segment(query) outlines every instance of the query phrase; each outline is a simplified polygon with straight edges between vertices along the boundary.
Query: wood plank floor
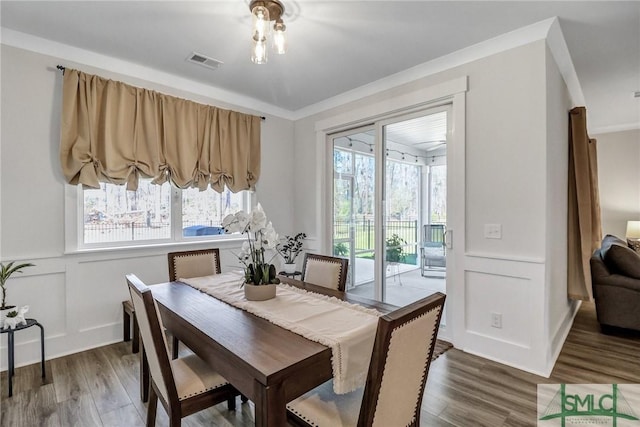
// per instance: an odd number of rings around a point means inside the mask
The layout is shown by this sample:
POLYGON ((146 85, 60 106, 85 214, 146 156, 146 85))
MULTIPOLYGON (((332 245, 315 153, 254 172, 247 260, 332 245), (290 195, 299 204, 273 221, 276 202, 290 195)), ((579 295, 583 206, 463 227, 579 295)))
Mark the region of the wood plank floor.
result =
MULTIPOLYGON (((488 426, 536 426, 536 385, 542 383, 640 383, 640 334, 604 335, 600 333, 592 304, 583 304, 550 379, 531 374, 452 349, 441 356, 431 365, 423 407, 421 425, 426 426, 488 426)), ((138 356, 130 353, 130 343, 119 343, 48 361, 46 380, 41 380, 39 363, 16 369, 13 397, 7 398, 6 371, 0 375, 0 427, 67 426, 106 426, 129 427, 144 426, 146 407, 139 399, 139 371, 138 356)), ((225 403, 183 419, 183 426, 254 426, 253 407, 252 403, 242 404, 238 399, 237 411, 227 411, 225 403)), ((157 426, 168 426, 168 420, 163 408, 159 404, 157 426)))

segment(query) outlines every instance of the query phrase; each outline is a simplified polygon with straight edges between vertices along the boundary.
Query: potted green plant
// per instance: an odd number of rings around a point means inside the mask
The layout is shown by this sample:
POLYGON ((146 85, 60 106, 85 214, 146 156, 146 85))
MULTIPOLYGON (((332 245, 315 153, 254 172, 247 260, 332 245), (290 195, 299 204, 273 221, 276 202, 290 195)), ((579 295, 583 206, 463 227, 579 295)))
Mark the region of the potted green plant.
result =
POLYGON ((21 273, 23 268, 34 266, 34 264, 30 263, 24 263, 15 265, 15 260, 6 264, 0 263, 0 287, 2 290, 2 298, 0 308, 0 327, 4 327, 4 320, 8 312, 14 310, 16 305, 7 305, 6 297, 7 291, 6 285, 8 280, 12 274, 20 272, 21 273))
POLYGON ((284 270, 288 273, 294 273, 296 270, 296 264, 295 262, 298 255, 302 252, 303 242, 302 242, 306 237, 305 233, 301 232, 293 236, 285 236, 284 240, 275 247, 284 260, 284 270))
POLYGON ((403 262, 405 257, 403 250, 403 246, 407 242, 396 234, 392 234, 392 236, 386 239, 386 258, 387 262, 394 263, 398 263, 403 262))
POLYGON ((347 247, 346 243, 342 242, 339 242, 334 244, 334 248, 333 253, 335 256, 346 257, 349 253, 348 247, 347 247))

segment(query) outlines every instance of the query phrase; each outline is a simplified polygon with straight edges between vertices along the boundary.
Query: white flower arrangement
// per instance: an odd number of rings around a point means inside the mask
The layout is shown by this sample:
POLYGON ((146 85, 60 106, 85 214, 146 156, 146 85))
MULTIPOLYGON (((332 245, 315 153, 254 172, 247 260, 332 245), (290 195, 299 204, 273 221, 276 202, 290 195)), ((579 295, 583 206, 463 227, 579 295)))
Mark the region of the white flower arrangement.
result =
POLYGON ((274 265, 269 262, 265 262, 265 251, 275 249, 278 242, 278 236, 272 224, 267 218, 262 206, 259 204, 249 214, 241 210, 235 214, 227 215, 223 220, 222 225, 226 233, 230 233, 239 232, 243 234, 247 234, 247 239, 243 244, 240 252, 237 256, 240 261, 244 266, 245 276, 244 282, 255 285, 276 284, 280 282, 276 275, 276 270, 274 265))

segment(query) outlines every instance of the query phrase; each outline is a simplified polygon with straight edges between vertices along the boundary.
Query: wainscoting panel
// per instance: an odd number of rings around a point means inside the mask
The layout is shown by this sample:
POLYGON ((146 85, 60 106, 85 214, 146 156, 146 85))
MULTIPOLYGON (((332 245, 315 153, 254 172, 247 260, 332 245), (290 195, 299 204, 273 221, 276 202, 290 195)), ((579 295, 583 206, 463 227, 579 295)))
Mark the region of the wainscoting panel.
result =
POLYGON ((544 261, 534 259, 528 260, 466 255, 464 265, 464 338, 463 349, 468 352, 538 374, 545 374, 547 370, 547 349, 549 344, 545 336, 545 266, 544 261), (493 316, 500 316, 501 327, 492 326, 493 316))
MULTIPOLYGON (((220 246, 222 271, 228 271, 239 268, 240 264, 234 254, 238 252, 240 243, 236 241, 216 242, 192 245, 182 245, 68 254, 58 257, 38 258, 27 260, 37 265, 11 277, 8 286, 8 298, 11 303, 31 306, 28 316, 38 319, 45 329, 46 359, 51 359, 120 341, 123 336, 122 301, 130 297, 125 279, 125 274, 134 273, 148 285, 168 281, 167 252, 207 248, 220 246)), ((16 367, 40 361, 39 328, 31 328, 15 334, 15 347, 16 367)), ((7 370, 7 334, 3 334, 0 343, 0 370, 7 370)))
POLYGON ((502 341, 525 348, 531 348, 531 335, 521 333, 532 321, 532 311, 530 305, 533 290, 531 281, 527 278, 467 271, 465 279, 466 327, 467 333, 478 335, 502 341), (501 327, 492 327, 492 315, 500 316, 501 320, 501 327), (508 304, 504 303, 508 300, 508 304))

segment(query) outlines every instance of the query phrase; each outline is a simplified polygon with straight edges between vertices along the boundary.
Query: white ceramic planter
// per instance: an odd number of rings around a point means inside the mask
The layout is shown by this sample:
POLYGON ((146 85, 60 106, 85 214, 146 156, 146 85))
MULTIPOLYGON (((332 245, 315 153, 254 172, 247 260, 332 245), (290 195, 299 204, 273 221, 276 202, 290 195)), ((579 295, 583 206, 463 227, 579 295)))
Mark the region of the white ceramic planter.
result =
POLYGON ((4 328, 4 322, 7 314, 12 311, 17 311, 16 306, 7 306, 7 308, 3 309, 0 310, 0 329, 4 328))
POLYGON ((244 285, 245 298, 250 301, 262 301, 271 299, 276 296, 276 284, 259 285, 245 284, 244 285))
POLYGON ((296 264, 294 263, 285 263, 284 266, 284 271, 287 273, 294 273, 296 270, 296 264))

